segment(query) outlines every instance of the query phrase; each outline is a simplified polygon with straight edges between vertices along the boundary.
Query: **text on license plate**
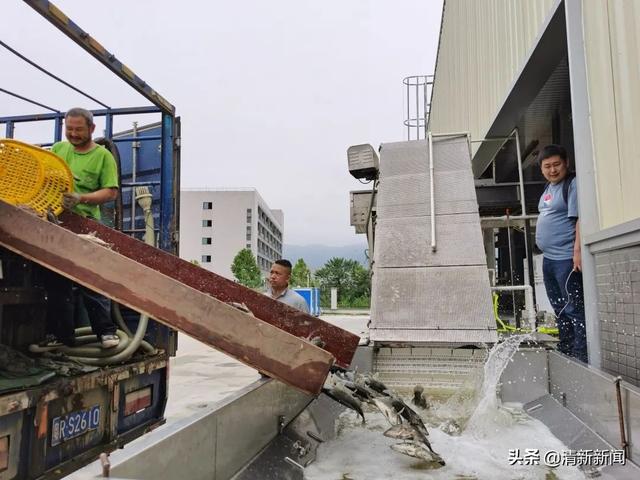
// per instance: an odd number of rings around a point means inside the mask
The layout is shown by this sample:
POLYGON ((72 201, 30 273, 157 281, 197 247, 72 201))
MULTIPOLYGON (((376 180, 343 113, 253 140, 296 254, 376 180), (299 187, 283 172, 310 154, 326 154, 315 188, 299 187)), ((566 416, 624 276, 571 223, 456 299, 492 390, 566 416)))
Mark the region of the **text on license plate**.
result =
POLYGON ((97 405, 87 409, 71 413, 67 415, 59 417, 55 417, 52 422, 52 430, 51 445, 54 446, 80 435, 88 431, 98 428, 100 421, 100 406, 97 405))

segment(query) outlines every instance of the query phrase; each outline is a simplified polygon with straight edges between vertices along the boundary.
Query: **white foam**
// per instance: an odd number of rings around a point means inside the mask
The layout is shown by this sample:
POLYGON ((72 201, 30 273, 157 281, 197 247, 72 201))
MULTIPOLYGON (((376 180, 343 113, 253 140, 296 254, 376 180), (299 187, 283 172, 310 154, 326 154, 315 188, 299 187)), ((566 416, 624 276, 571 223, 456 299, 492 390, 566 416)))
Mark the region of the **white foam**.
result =
MULTIPOLYGON (((356 414, 350 411, 344 413, 338 420, 338 438, 321 445, 318 451, 318 460, 306 469, 305 478, 309 480, 361 480, 390 478, 401 480, 424 479, 453 479, 457 478, 544 480, 550 469, 542 465, 535 466, 509 465, 509 449, 519 448, 523 454, 526 449, 537 448, 542 456, 548 450, 562 451, 567 448, 555 438, 544 424, 523 414, 515 416, 511 425, 495 424, 483 431, 482 435, 466 430, 458 437, 450 436, 433 427, 429 428, 432 447, 446 462, 446 466, 439 469, 424 470, 425 463, 392 451, 389 446, 399 441, 382 436, 382 432, 390 426, 380 413, 371 410, 367 412, 367 423, 363 426, 356 414)), ((556 477, 564 480, 586 478, 576 467, 561 467, 554 470, 556 477)))
POLYGON ((584 474, 575 467, 561 466, 551 470, 542 460, 546 452, 567 450, 566 446, 555 437, 543 423, 530 417, 516 404, 502 405, 495 392, 498 380, 524 337, 511 338, 495 346, 490 353, 484 369, 484 380, 478 391, 479 402, 463 392, 440 404, 436 403, 426 412, 420 411, 429 427, 431 446, 446 461, 446 467, 436 468, 421 461, 392 451, 389 446, 400 441, 381 435, 390 425, 374 407, 366 410, 367 423, 363 426, 355 412, 347 411, 337 420, 337 438, 320 445, 316 461, 305 470, 305 478, 309 480, 353 480, 390 479, 404 480, 421 479, 448 480, 452 479, 541 480, 552 478, 565 480, 584 479, 584 474), (509 465, 509 449, 520 449, 521 455, 528 449, 539 449, 541 465, 509 465), (453 419, 461 425, 467 425, 461 436, 450 436, 436 427, 446 419, 453 419))

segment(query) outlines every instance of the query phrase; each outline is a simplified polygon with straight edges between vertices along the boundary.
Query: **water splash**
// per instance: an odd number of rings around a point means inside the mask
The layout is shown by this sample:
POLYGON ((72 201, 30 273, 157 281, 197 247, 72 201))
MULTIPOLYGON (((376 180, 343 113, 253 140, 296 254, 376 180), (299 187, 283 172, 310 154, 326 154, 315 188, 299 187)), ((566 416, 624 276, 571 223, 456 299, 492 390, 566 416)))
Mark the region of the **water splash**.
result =
POLYGON ((484 367, 484 373, 483 382, 478 394, 479 401, 467 425, 467 430, 477 437, 485 435, 489 429, 495 430, 497 426, 511 426, 514 422, 514 417, 511 411, 503 408, 497 394, 498 383, 505 369, 517 351, 522 342, 533 338, 529 333, 521 335, 513 335, 506 338, 491 349, 484 367))
MULTIPOLYGON (((388 427, 388 422, 377 409, 369 407, 367 411, 367 423, 363 425, 354 411, 348 411, 342 414, 337 423, 337 437, 321 445, 317 453, 318 460, 305 469, 305 478, 312 480, 334 480, 338 478, 353 480, 365 480, 383 478, 398 480, 496 479, 547 480, 554 478, 565 480, 584 480, 584 474, 575 467, 561 466, 552 471, 545 465, 513 465, 508 461, 510 449, 540 449, 541 455, 550 450, 558 452, 568 449, 541 422, 527 416, 520 406, 500 403, 497 392, 501 376, 519 349, 522 342, 533 338, 529 335, 513 335, 506 338, 488 352, 483 375, 480 367, 469 384, 448 398, 428 396, 432 407, 426 410, 417 409, 429 427, 431 444, 446 460, 446 466, 438 469, 410 457, 394 454, 390 450, 390 445, 396 441, 381 435, 388 427), (462 426, 466 420, 467 428, 459 435, 450 435, 437 428, 447 419, 454 420, 462 426)), ((412 395, 412 389, 407 389, 402 395, 408 403, 412 395)))

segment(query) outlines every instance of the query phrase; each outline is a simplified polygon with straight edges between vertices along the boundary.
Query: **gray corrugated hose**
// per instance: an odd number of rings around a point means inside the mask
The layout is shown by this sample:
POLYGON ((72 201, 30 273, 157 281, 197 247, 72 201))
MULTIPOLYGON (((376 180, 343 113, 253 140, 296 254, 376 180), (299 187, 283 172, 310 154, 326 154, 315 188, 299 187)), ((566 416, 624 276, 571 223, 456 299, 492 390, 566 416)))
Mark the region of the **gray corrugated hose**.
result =
MULTIPOLYGON (((157 352, 155 348, 143 340, 148 324, 148 316, 141 313, 135 335, 131 339, 131 333, 122 317, 119 304, 113 303, 112 308, 112 316, 117 325, 121 328, 117 333, 120 338, 120 344, 112 349, 103 349, 92 347, 73 347, 67 354, 72 358, 86 364, 98 366, 102 366, 127 361, 140 346, 148 353, 153 354, 157 352), (87 354, 78 355, 79 351, 87 354), (124 343, 124 348, 120 347, 124 343)), ((145 243, 155 247, 155 235, 152 211, 152 195, 147 187, 136 187, 135 192, 138 203, 143 210, 145 221, 145 243)))
MULTIPOLYGON (((92 332, 90 327, 77 328, 75 332, 76 341, 81 346, 59 348, 55 350, 67 355, 72 359, 87 365, 104 366, 126 361, 141 347, 147 354, 154 354, 158 351, 147 342, 143 340, 146 333, 149 317, 141 313, 135 334, 130 331, 122 317, 119 304, 113 302, 112 307, 112 318, 119 328, 115 333, 121 340, 116 347, 105 349, 101 348, 98 338, 92 332)), ((137 187, 135 192, 138 203, 143 210, 146 228, 145 235, 145 243, 155 247, 155 235, 153 217, 151 208, 152 204, 152 195, 147 187, 137 187)), ((33 351, 45 351, 50 349, 37 349, 33 351)))
POLYGON ((99 347, 77 347, 61 349, 65 353, 72 359, 88 365, 103 366, 123 362, 129 359, 141 345, 147 344, 143 348, 147 351, 151 350, 156 351, 153 347, 142 339, 145 337, 148 320, 148 316, 141 314, 136 332, 132 339, 123 331, 118 330, 117 334, 120 338, 120 344, 112 349, 102 349, 99 347), (102 356, 105 352, 108 356, 102 356), (120 348, 124 343, 124 348, 120 348))

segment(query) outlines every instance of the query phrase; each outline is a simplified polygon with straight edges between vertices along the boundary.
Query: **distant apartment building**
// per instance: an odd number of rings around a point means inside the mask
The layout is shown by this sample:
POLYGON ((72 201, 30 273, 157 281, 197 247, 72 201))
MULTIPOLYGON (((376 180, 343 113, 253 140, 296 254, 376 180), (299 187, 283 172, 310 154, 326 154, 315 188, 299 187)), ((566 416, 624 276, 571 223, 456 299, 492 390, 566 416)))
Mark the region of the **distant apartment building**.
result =
POLYGON ((272 210, 255 189, 182 189, 181 194, 180 219, 180 257, 189 261, 197 260, 200 266, 230 279, 234 278, 230 268, 236 254, 242 249, 246 248, 251 250, 263 275, 267 274, 273 261, 281 258, 284 227, 284 215, 282 210, 272 210))

